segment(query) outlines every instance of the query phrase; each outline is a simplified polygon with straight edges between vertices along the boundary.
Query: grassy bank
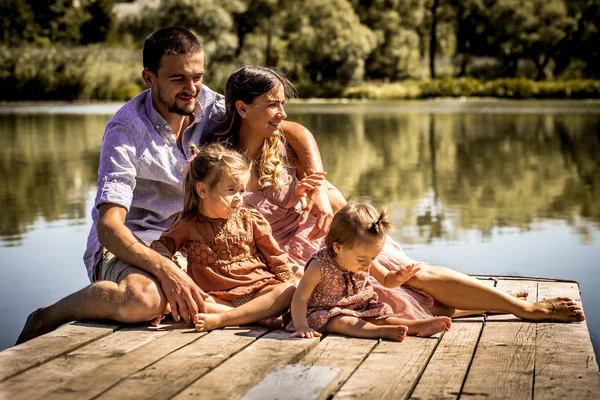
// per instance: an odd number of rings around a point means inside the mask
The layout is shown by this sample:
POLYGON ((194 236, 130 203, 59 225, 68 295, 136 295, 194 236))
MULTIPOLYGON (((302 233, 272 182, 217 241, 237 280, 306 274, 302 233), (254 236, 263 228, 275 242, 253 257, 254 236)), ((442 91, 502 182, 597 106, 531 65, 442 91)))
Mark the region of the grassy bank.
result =
POLYGON ((537 81, 525 79, 502 79, 483 81, 471 78, 445 78, 441 79, 378 84, 374 83, 367 83, 345 89, 340 96, 344 98, 357 98, 381 100, 402 99, 412 99, 438 97, 490 97, 516 99, 600 99, 600 80, 537 81))

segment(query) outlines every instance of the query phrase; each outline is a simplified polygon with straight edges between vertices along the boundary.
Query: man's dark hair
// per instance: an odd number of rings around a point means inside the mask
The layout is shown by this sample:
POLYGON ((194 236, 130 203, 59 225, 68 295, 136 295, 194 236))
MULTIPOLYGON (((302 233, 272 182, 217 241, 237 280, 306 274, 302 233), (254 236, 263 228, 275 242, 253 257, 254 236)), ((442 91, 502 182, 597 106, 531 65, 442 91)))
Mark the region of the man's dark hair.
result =
POLYGON ((186 29, 173 26, 158 29, 146 38, 143 49, 143 64, 144 68, 154 73, 157 73, 162 55, 194 54, 203 51, 202 45, 195 35, 186 29))

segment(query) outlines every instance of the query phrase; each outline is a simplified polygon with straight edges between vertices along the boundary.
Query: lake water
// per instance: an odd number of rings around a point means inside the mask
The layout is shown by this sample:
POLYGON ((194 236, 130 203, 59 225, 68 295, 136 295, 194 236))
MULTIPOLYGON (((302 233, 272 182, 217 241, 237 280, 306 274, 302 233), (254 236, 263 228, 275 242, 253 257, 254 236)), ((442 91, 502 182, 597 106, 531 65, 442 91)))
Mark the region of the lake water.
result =
MULTIPOLYGON (((397 227, 393 234, 412 258, 451 267, 466 273, 535 276, 571 279, 580 282, 583 302, 596 351, 600 346, 600 273, 600 103, 596 102, 448 100, 428 101, 321 104, 314 103, 290 104, 287 116, 311 129, 318 141, 329 178, 348 198, 367 196, 390 209, 397 227)), ((100 143, 105 123, 121 104, 98 105, 36 106, 0 106, 0 316, 0 350, 12 346, 29 312, 50 303, 89 284, 81 259, 91 221, 90 210, 94 199, 100 143)))

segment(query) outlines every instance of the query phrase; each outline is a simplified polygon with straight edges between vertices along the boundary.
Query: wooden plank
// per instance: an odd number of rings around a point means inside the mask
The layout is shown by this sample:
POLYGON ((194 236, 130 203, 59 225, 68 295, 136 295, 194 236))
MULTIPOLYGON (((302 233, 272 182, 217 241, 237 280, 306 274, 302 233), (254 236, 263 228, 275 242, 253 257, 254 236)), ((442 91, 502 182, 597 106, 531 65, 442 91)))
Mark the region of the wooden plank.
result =
POLYGON ((449 331, 444 334, 438 346, 426 367, 418 383, 410 397, 412 399, 457 399, 464 381, 468 371, 483 327, 483 323, 465 322, 459 322, 455 321, 449 331))
POLYGON ((535 349, 535 324, 526 322, 498 322, 486 323, 461 395, 461 399, 488 397, 500 397, 514 399, 532 399, 535 349))
POLYGON ((358 398, 389 399, 404 399, 408 397, 436 347, 439 338, 434 337, 428 338, 408 337, 401 343, 385 341, 380 342, 367 358, 335 395, 333 399, 358 398))
POLYGON ((18 373, 49 361, 110 334, 115 330, 119 328, 119 325, 113 324, 83 323, 76 323, 61 328, 16 346, 0 352, 0 382, 5 380, 18 373))
POLYGON ((12 398, 36 399, 45 397, 48 393, 55 390, 67 382, 91 370, 96 369, 110 361, 115 357, 119 357, 167 333, 166 331, 161 332, 138 328, 125 328, 63 356, 59 357, 36 368, 28 370, 0 383, 0 397, 12 398))
MULTIPOLYGON (((502 291, 515 293, 520 290, 525 290, 529 292, 528 295, 527 300, 531 302, 537 301, 537 289, 538 283, 537 281, 517 279, 512 279, 500 278, 496 287, 502 291)), ((489 314, 487 321, 522 321, 518 318, 511 314, 489 314)))
MULTIPOLYGON (((238 327, 212 331, 200 339, 181 349, 168 355, 156 363, 132 375, 98 397, 106 399, 163 399, 172 397, 211 370, 254 342, 269 331, 265 328, 253 327, 238 327)), ((234 380, 237 384, 238 378, 235 374, 221 377, 219 381, 212 382, 215 387, 237 386, 230 383, 234 380)), ((214 393, 207 397, 212 398, 214 393)))
MULTIPOLYGON (((600 374, 587 327, 586 322, 563 324, 557 323, 538 323, 537 338, 535 376, 535 399, 541 399, 571 398, 576 399, 597 399, 600 388, 600 374)), ((581 305, 580 291, 577 283, 543 283, 539 282, 539 296, 541 300, 559 296, 565 296, 570 297, 581 305)))
POLYGON ((265 375, 282 365, 295 362, 301 358, 311 349, 319 343, 319 338, 307 339, 291 338, 289 332, 279 330, 274 331, 263 337, 234 356, 215 369, 205 375, 174 398, 179 399, 199 398, 222 399, 238 399, 245 395, 248 391, 262 380, 265 375), (235 384, 226 384, 234 380, 235 384))
POLYGON ((188 324, 174 322, 169 325, 159 325, 158 331, 169 330, 168 333, 126 354, 78 376, 74 379, 45 396, 45 400, 59 400, 92 398, 107 390, 122 380, 161 359, 171 353, 202 337, 205 333, 194 333, 188 324))
POLYGON ((304 357, 298 363, 298 365, 309 367, 327 367, 338 370, 338 373, 330 383, 321 387, 320 391, 313 389, 314 397, 309 397, 304 399, 316 398, 315 399, 327 398, 331 394, 335 393, 352 374, 375 347, 378 343, 378 340, 352 338, 336 335, 329 335, 324 339, 304 357))
POLYGON ((287 400, 309 400, 314 399, 323 400, 328 398, 323 389, 333 385, 340 370, 341 369, 317 366, 304 366, 295 364, 293 365, 284 365, 267 374, 257 385, 252 388, 243 396, 242 400, 259 400, 275 398, 284 398, 287 400))

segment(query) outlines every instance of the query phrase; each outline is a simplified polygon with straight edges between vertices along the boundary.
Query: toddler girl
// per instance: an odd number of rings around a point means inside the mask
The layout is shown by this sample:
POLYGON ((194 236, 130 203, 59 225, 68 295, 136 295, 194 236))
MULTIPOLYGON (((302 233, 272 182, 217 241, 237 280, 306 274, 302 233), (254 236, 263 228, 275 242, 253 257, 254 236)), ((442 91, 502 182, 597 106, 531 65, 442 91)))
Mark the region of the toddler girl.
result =
POLYGON ((336 213, 326 239, 326 246, 313 255, 295 292, 291 305, 292 323, 287 326, 288 330, 296 331, 291 336, 310 338, 321 336, 320 331, 343 334, 348 336, 364 338, 381 338, 402 341, 407 334, 425 337, 449 329, 452 321, 447 317, 436 317, 418 320, 410 320, 394 317, 391 307, 387 304, 378 302, 378 298, 369 280, 369 273, 386 288, 397 287, 412 277, 420 268, 414 264, 398 271, 390 271, 373 262, 382 249, 391 224, 385 211, 380 214, 370 205, 362 203, 350 203, 336 213))
POLYGON ((206 300, 207 314, 198 314, 193 318, 196 330, 205 331, 226 326, 247 324, 261 321, 274 322, 273 317, 288 309, 294 290, 294 276, 286 254, 272 237, 270 225, 260 213, 243 207, 243 196, 250 174, 248 162, 243 155, 219 144, 211 144, 198 149, 192 148, 194 156, 184 180, 185 199, 184 210, 168 231, 164 232, 158 240, 152 242, 151 247, 164 256, 170 258, 180 249, 185 248, 188 262, 187 272, 198 286, 210 296, 206 300))

